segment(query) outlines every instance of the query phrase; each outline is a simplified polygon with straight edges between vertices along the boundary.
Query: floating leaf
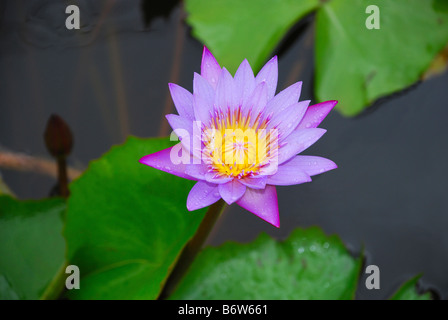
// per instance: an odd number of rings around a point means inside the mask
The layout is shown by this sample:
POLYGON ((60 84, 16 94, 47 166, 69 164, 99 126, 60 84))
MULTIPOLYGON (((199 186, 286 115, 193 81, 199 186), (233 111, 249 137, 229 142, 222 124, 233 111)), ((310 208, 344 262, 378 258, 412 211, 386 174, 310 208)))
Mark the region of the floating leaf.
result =
POLYGON ((65 243, 61 233, 63 225, 62 216, 65 209, 65 202, 61 199, 57 198, 38 201, 20 201, 7 196, 0 196, 0 299, 39 299, 52 279, 64 262, 65 243))
POLYGON ((436 56, 429 67, 422 76, 422 80, 426 80, 436 76, 440 75, 446 71, 448 67, 448 43, 443 50, 436 56))
POLYGON ((131 136, 125 144, 114 147, 100 159, 91 163, 86 172, 70 186, 71 195, 68 202, 67 220, 65 233, 67 241, 69 263, 79 266, 81 275, 81 289, 69 291, 70 298, 79 299, 156 299, 165 280, 184 245, 193 236, 203 217, 205 210, 188 212, 186 208, 187 195, 194 182, 142 165, 137 161, 143 156, 169 147, 173 144, 167 139, 139 139, 131 136))
POLYGON ((435 10, 430 1, 412 0, 402 1, 374 0, 367 2, 363 0, 334 0, 328 2, 319 10, 317 16, 315 58, 316 70, 316 85, 315 92, 318 100, 323 101, 332 99, 339 100, 337 107, 344 115, 354 116, 380 97, 403 89, 418 81, 435 57, 448 42, 448 13, 435 10), (365 12, 368 5, 376 5, 379 9, 380 29, 367 29, 365 20, 371 15, 365 12))
POLYGON ((431 294, 429 293, 419 294, 417 291, 416 286, 418 281, 420 277, 420 275, 419 275, 412 278, 403 284, 397 291, 390 299, 391 300, 431 300, 431 294))
POLYGON ((246 58, 251 64, 254 70, 259 70, 283 37, 294 24, 320 4, 318 0, 235 0, 186 0, 186 10, 189 14, 187 21, 193 28, 193 34, 200 40, 207 45, 222 66, 226 67, 231 72, 235 72, 239 64, 246 58))
POLYGON ((220 63, 233 72, 243 59, 247 57, 256 71, 261 67, 290 28, 300 19, 310 12, 317 9, 315 56, 316 73, 315 94, 319 101, 340 100, 336 108, 346 116, 355 116, 380 97, 399 91, 426 77, 425 73, 428 68, 439 70, 443 61, 438 60, 431 66, 432 61, 448 42, 448 7, 445 0, 424 1, 420 0, 395 1, 383 0, 372 0, 367 3, 363 0, 348 1, 344 0, 320 1, 270 0, 219 0, 215 1, 201 0, 186 0, 186 9, 189 14, 187 21, 193 28, 193 34, 212 50, 220 63), (380 29, 368 29, 365 22, 373 12, 366 13, 366 7, 375 4, 379 10, 380 29))
POLYGON ((361 266, 361 258, 356 259, 351 256, 340 239, 336 236, 327 237, 319 228, 314 227, 307 229, 296 229, 285 242, 277 242, 265 234, 260 235, 255 242, 249 244, 227 243, 217 248, 207 247, 197 258, 171 299, 223 299, 228 300, 251 299, 350 299, 354 297, 361 266))

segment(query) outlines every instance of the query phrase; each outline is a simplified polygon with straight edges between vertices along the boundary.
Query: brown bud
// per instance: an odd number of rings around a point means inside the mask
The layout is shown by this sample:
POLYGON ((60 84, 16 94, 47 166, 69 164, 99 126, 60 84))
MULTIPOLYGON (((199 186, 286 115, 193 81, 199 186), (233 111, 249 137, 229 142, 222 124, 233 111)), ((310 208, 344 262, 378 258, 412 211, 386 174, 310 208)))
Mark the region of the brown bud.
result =
POLYGON ((57 158, 66 156, 70 154, 73 144, 73 137, 70 129, 66 122, 58 115, 52 114, 48 120, 44 135, 46 146, 49 152, 52 156, 57 158))

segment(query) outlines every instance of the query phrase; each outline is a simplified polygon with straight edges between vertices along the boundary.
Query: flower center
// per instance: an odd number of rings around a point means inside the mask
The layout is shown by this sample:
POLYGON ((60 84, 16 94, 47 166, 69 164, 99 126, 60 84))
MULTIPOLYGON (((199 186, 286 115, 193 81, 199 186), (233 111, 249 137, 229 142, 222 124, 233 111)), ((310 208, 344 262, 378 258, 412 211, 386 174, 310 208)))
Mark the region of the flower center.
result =
POLYGON ((204 146, 202 159, 209 165, 209 170, 215 173, 216 177, 220 176, 235 177, 239 178, 255 176, 263 173, 263 169, 267 167, 277 154, 278 145, 277 140, 276 130, 267 130, 269 119, 263 119, 260 113, 255 118, 251 116, 250 112, 244 115, 240 107, 234 110, 220 111, 215 112, 208 126, 205 126, 202 131, 202 139, 204 146))

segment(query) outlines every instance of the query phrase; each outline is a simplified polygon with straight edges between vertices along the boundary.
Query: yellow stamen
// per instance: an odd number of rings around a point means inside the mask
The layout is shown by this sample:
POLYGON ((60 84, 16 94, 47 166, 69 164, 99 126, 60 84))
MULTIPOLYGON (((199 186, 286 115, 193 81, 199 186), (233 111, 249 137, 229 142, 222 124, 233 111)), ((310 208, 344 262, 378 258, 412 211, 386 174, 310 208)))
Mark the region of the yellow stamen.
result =
POLYGON ((276 154, 278 148, 277 137, 271 134, 267 129, 268 119, 263 119, 259 113, 254 122, 251 122, 251 114, 244 115, 240 108, 238 108, 232 111, 220 112, 215 113, 215 117, 211 120, 209 125, 203 128, 203 142, 205 146, 203 153, 203 158, 213 172, 218 176, 244 177, 257 175, 263 167, 267 166, 276 154))

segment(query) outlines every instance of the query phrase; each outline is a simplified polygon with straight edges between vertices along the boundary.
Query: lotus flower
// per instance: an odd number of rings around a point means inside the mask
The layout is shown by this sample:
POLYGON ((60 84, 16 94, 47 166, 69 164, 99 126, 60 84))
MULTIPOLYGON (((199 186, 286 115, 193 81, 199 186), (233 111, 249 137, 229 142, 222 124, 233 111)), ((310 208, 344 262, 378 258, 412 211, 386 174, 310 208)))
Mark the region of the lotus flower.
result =
POLYGON ((186 204, 189 211, 193 211, 211 205, 221 198, 228 204, 236 203, 276 227, 280 225, 276 186, 294 185, 312 181, 310 177, 338 167, 335 163, 323 157, 298 155, 318 140, 327 131, 317 127, 338 101, 329 101, 309 106, 310 101, 299 101, 302 83, 297 82, 275 95, 278 75, 277 56, 268 61, 255 78, 247 59, 243 61, 233 77, 226 69, 221 67, 208 49, 204 47, 200 74, 194 73, 193 94, 178 85, 170 83, 169 87, 178 115, 170 114, 165 117, 181 142, 172 147, 143 157, 139 162, 184 178, 197 181, 189 193, 186 204))

